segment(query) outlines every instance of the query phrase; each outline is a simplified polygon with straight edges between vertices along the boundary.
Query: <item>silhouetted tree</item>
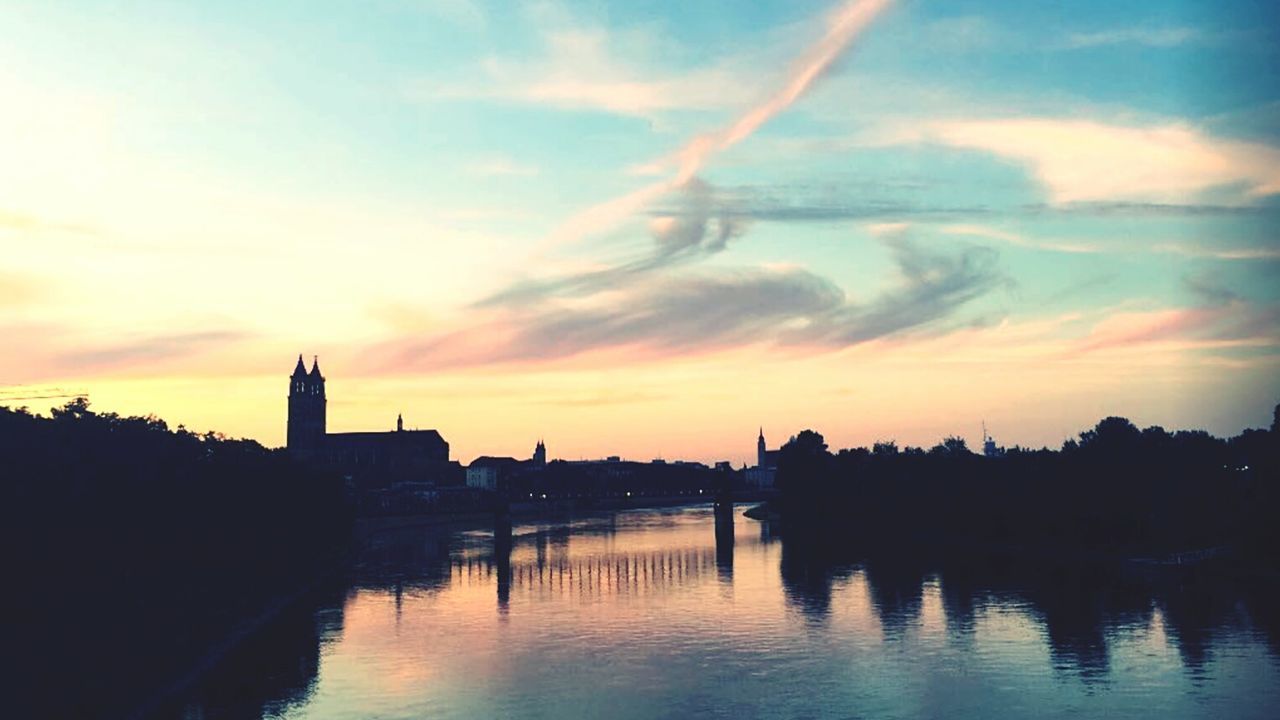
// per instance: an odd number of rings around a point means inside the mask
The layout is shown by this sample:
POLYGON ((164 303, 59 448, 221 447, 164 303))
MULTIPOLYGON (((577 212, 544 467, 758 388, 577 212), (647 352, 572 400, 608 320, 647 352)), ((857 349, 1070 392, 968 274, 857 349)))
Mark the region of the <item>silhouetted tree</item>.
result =
POLYGON ((969 453, 966 442, 963 438, 956 436, 949 436, 940 443, 932 448, 929 453, 955 456, 969 453))
POLYGON ((873 444, 872 453, 877 456, 894 456, 899 454, 899 450, 895 441, 890 440, 888 441, 879 441, 873 444))
POLYGON ((826 483, 830 457, 825 440, 821 434, 811 430, 804 430, 784 444, 780 450, 779 468, 776 483, 777 487, 782 490, 788 502, 799 505, 809 505, 816 499, 826 483))
POLYGON ((1279 556, 1280 532, 1270 520, 1280 508, 1280 446, 1279 433, 1252 429, 1227 442, 1199 429, 1171 433, 1156 425, 1141 431, 1126 418, 1108 417, 1063 445, 1061 452, 1016 448, 994 459, 970 453, 962 437, 948 437, 927 453, 912 447, 896 453, 894 443, 878 442, 871 448, 849 448, 831 456, 819 434, 806 430, 782 448, 778 472, 783 515, 799 518, 806 529, 882 542, 899 542, 912 538, 953 538, 1065 549, 1091 554, 1155 555, 1227 544, 1270 564, 1279 556))

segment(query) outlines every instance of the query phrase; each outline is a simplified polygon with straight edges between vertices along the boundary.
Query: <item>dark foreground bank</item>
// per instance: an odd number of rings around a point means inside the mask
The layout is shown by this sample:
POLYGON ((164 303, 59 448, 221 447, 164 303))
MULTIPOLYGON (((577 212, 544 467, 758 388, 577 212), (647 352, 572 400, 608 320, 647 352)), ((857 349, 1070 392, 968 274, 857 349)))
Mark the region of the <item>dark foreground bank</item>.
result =
POLYGON ((352 520, 340 481, 302 469, 282 454, 253 442, 171 430, 159 419, 93 413, 85 401, 76 401, 46 418, 0 407, 0 457, 5 458, 1 489, 13 613, 6 632, 12 690, 3 701, 9 717, 117 717, 135 714, 253 629, 331 571, 346 551, 352 520))

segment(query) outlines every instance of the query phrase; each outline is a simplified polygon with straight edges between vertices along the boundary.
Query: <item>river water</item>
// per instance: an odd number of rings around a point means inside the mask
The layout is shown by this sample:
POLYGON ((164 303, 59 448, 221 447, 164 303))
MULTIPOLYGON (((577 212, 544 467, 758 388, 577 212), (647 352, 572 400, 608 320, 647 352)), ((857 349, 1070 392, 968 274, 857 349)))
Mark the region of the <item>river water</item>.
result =
POLYGON ((1280 716, 1280 609, 1274 592, 1187 577, 1123 578, 1083 569, 1033 567, 955 554, 944 560, 909 554, 838 559, 778 536, 765 523, 700 507, 610 513, 556 522, 516 523, 508 543, 491 531, 422 529, 383 534, 369 541, 348 587, 310 600, 283 616, 232 655, 183 701, 179 718, 757 718, 1042 718, 1065 717, 1256 718, 1280 716))

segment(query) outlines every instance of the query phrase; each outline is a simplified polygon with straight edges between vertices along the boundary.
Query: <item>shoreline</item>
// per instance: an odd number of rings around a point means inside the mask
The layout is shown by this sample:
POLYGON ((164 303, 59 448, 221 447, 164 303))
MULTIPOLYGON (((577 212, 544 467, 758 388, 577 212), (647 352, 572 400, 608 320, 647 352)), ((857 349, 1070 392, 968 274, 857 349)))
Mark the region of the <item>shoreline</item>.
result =
POLYGON ((235 650, 306 596, 316 591, 329 577, 314 581, 290 593, 278 596, 264 606, 259 612, 237 624, 223 639, 215 643, 176 676, 146 699, 137 704, 122 716, 131 720, 141 720, 152 717, 168 707, 180 712, 182 708, 176 702, 188 693, 235 650))
MULTIPOLYGON (((713 495, 640 496, 629 498, 608 498, 592 499, 589 504, 582 504, 574 500, 555 500, 511 503, 509 513, 511 519, 551 519, 579 514, 701 505, 714 503, 715 499, 713 495)), ((380 533, 416 527, 474 526, 481 523, 492 524, 496 514, 491 511, 459 513, 438 513, 415 515, 372 516, 357 518, 354 533, 358 540, 380 533)), ((750 493, 748 497, 733 497, 732 503, 760 505, 766 503, 761 493, 750 493)))

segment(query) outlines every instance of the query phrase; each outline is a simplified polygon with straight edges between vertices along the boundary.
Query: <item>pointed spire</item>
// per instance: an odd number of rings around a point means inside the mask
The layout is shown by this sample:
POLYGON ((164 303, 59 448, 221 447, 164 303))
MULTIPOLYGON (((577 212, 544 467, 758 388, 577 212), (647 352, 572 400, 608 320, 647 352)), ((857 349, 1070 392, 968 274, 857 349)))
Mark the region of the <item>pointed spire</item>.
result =
POLYGON ((306 369, 303 360, 303 356, 299 354, 296 366, 292 376, 295 377, 301 377, 306 375, 306 369))
POLYGON ((759 432, 759 436, 758 439, 763 442, 764 441, 763 430, 761 425, 759 432))
POLYGON ((312 377, 319 378, 323 379, 318 366, 318 356, 313 356, 313 365, 310 374, 312 377))

